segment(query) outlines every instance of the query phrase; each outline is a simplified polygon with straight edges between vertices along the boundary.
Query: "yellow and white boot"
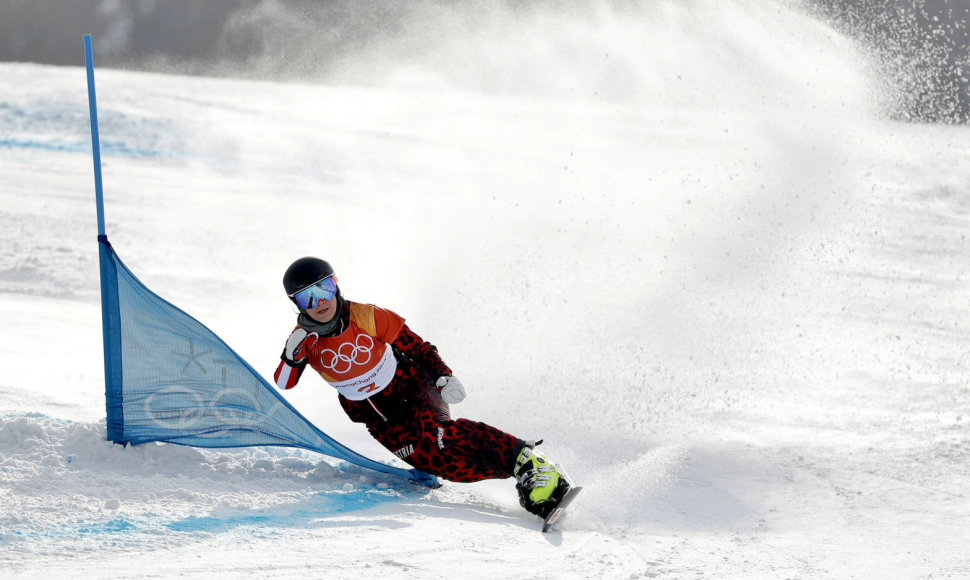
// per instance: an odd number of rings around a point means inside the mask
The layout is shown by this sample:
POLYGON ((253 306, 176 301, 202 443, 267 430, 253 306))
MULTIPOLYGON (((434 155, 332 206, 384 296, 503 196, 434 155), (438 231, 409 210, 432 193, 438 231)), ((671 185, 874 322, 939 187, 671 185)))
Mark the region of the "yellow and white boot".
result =
POLYGON ((531 513, 545 519, 555 508, 564 496, 570 485, 564 473, 542 453, 527 445, 522 450, 518 457, 512 474, 517 480, 516 486, 521 506, 531 513))

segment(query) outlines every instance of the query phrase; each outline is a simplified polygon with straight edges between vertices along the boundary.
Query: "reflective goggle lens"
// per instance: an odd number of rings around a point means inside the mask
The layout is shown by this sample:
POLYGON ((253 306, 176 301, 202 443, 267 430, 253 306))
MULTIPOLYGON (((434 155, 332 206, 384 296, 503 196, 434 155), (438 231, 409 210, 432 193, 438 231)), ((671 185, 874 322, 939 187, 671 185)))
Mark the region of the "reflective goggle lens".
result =
POLYGON ((331 300, 337 295, 337 285, 331 276, 294 294, 293 298, 299 308, 304 310, 315 307, 318 300, 331 300))

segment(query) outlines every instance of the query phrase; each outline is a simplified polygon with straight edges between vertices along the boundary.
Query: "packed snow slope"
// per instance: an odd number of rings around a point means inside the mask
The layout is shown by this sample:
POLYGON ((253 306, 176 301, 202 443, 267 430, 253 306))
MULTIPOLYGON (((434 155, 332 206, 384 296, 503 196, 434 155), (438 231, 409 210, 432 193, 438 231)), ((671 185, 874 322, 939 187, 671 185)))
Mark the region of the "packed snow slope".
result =
MULTIPOLYGON (((256 368, 270 376, 295 317, 279 281, 294 258, 318 254, 335 264, 345 296, 394 309, 437 347, 470 392, 454 412, 535 439, 587 489, 560 531, 544 535, 517 503, 511 480, 420 489, 308 452, 277 449, 206 450, 155 444, 124 448, 105 441, 96 219, 84 68, 0 64, 0 475, 0 575, 6 578, 116 577, 405 578, 933 578, 970 576, 970 328, 966 314, 970 289, 970 131, 966 128, 898 124, 883 120, 877 82, 863 54, 824 25, 776 3, 712 1, 650 3, 633 19, 603 10, 584 20, 567 11, 543 19, 483 20, 474 37, 437 36, 438 56, 393 68, 370 86, 258 82, 97 70, 108 236, 124 261, 150 288, 208 325, 256 368), (455 70, 480 75, 480 89, 448 82, 455 70)), ((372 458, 398 461, 342 415, 331 388, 310 374, 286 397, 323 431, 372 458)))

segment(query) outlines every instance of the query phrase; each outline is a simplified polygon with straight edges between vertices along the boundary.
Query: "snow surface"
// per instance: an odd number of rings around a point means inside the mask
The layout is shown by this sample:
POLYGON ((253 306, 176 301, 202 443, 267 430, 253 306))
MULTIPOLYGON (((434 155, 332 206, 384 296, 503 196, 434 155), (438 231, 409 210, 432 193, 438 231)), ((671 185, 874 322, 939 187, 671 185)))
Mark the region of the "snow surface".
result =
MULTIPOLYGON (((294 318, 279 281, 290 260, 310 253, 334 263, 346 296, 394 309, 436 346, 470 391, 454 412, 535 439, 586 488, 561 530, 547 535, 517 504, 511 480, 420 489, 307 452, 276 449, 206 450, 155 444, 125 448, 105 442, 96 226, 84 68, 0 63, 0 321, 0 574, 5 578, 123 577, 398 578, 970 578, 970 330, 967 313, 970 284, 970 129, 882 121, 878 86, 863 55, 827 27, 773 2, 652 2, 638 22, 604 13, 581 27, 560 14, 541 35, 528 23, 483 22, 479 41, 395 72, 370 87, 260 82, 97 70, 108 235, 123 260, 149 287, 206 324, 269 377, 294 318), (454 89, 443 72, 504 76, 496 91, 454 89), (527 37, 532 51, 510 49, 527 37)), ((287 399, 326 432, 371 458, 398 461, 343 416, 329 387, 309 375, 287 399)))

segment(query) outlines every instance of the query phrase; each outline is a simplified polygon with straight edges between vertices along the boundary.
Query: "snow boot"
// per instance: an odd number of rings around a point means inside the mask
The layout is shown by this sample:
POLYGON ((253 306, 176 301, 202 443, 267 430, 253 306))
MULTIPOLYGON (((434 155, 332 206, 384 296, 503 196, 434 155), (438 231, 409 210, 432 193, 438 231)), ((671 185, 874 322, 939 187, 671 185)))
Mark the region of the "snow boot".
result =
POLYGON ((545 455, 532 447, 526 446, 522 450, 516 461, 513 474, 517 481, 516 486, 521 506, 531 513, 545 519, 557 506, 569 488, 569 483, 565 477, 555 465, 551 463, 545 455))

